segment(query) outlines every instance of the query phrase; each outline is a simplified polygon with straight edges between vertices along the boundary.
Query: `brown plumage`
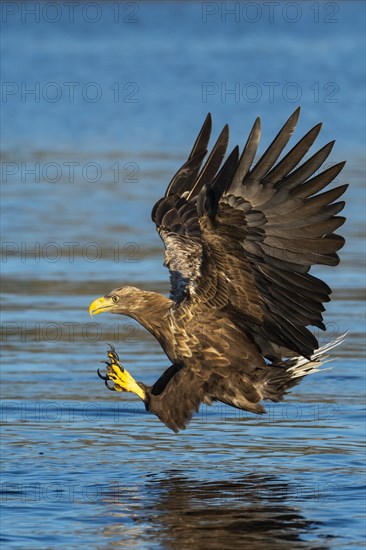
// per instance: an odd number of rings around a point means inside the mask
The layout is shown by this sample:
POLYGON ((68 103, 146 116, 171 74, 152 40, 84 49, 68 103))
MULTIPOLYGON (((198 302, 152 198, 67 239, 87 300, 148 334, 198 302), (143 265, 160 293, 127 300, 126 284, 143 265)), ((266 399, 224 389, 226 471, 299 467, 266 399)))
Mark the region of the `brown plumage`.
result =
POLYGON ((203 167, 211 131, 211 115, 207 116, 186 163, 175 174, 164 196, 153 208, 152 218, 165 245, 165 263, 170 270, 171 288, 170 297, 129 287, 114 290, 103 298, 94 301, 90 308, 91 314, 106 311, 130 316, 140 323, 156 337, 172 364, 151 388, 137 382, 120 366, 116 352, 110 352, 107 376, 117 390, 135 391, 144 401, 147 409, 155 414, 174 431, 184 428, 201 403, 211 404, 215 400, 257 413, 265 412, 261 399, 278 400, 305 375, 317 369, 327 348, 319 351, 317 339, 307 327, 312 326, 325 330, 322 313, 332 290, 322 281, 308 273, 313 264, 336 266, 339 262, 337 251, 344 245, 344 238, 334 233, 346 220, 338 215, 345 203, 338 200, 347 188, 346 184, 321 193, 343 168, 343 161, 319 173, 335 142, 329 143, 301 164, 320 131, 321 124, 316 125, 279 161, 281 155, 295 129, 299 114, 298 108, 288 120, 261 158, 253 165, 260 137, 260 119, 256 119, 241 156, 236 146, 222 165, 228 143, 229 130, 226 125, 203 167))

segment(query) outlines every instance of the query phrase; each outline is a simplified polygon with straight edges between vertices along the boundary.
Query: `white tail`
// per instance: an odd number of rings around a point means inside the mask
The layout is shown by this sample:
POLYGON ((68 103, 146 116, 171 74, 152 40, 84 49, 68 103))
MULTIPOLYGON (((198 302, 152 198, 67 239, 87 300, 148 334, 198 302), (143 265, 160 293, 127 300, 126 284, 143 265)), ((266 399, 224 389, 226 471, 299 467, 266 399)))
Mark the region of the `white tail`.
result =
POLYGON ((310 359, 300 356, 293 358, 271 365, 264 371, 259 384, 256 386, 261 395, 262 399, 269 399, 273 401, 280 401, 290 388, 298 384, 302 378, 320 370, 327 370, 320 368, 330 360, 328 352, 341 344, 344 340, 347 334, 347 332, 334 340, 317 349, 310 359))
POLYGON ((326 370, 319 367, 330 361, 328 352, 343 343, 348 332, 346 332, 337 338, 318 348, 311 357, 310 360, 301 356, 283 361, 280 365, 286 368, 287 372, 292 372, 291 378, 297 378, 321 370, 326 370))

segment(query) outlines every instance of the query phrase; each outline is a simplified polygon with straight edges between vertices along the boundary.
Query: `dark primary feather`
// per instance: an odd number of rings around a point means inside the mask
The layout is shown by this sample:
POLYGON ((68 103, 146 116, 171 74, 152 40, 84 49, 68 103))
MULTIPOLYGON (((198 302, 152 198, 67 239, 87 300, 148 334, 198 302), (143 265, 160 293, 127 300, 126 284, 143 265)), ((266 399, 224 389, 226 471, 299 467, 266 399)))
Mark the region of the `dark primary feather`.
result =
POLYGON ((246 175, 245 182, 247 189, 257 182, 261 180, 273 166, 287 144, 296 127, 300 111, 299 107, 291 116, 274 139, 266 151, 250 172, 246 175))
POLYGON ((185 189, 187 192, 187 200, 191 199, 198 194, 205 185, 210 185, 213 181, 225 155, 228 144, 229 136, 229 127, 226 125, 219 136, 208 158, 195 182, 194 182, 192 186, 191 182, 187 182, 185 189))
POLYGON ((212 127, 212 123, 211 114, 209 113, 206 118, 202 127, 197 137, 187 161, 177 172, 170 182, 165 194, 166 197, 172 194, 182 192, 181 186, 192 185, 198 173, 204 157, 206 155, 212 127))
POLYGON ((260 139, 261 133, 261 124, 260 119, 261 118, 257 117, 249 135, 248 139, 245 146, 239 161, 235 176, 231 184, 231 192, 235 195, 237 189, 240 192, 244 179, 253 163, 258 147, 260 139))

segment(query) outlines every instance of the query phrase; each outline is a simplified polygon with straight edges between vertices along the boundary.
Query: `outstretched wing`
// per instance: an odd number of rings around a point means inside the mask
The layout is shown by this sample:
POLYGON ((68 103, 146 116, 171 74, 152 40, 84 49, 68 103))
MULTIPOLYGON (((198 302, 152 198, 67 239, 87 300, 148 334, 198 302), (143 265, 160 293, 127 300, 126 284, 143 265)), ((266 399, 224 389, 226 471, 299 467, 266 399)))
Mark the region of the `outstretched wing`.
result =
POLYGON ((166 248, 166 263, 170 270, 172 286, 171 296, 177 303, 190 301, 195 308, 204 310, 204 306, 220 309, 245 332, 251 335, 266 357, 273 360, 296 353, 309 357, 317 346, 317 341, 306 326, 314 326, 324 329, 322 314, 324 310, 323 302, 329 301, 330 289, 324 282, 308 273, 313 264, 336 265, 339 261, 337 251, 344 245, 344 238, 333 233, 346 219, 337 215, 344 207, 344 201, 335 202, 345 191, 346 185, 320 193, 338 174, 344 166, 343 162, 317 173, 329 155, 334 142, 327 144, 305 162, 301 162, 318 135, 321 125, 315 126, 278 162, 296 126, 299 114, 298 108, 286 123, 258 162, 251 168, 256 154, 260 136, 260 120, 256 119, 240 159, 237 146, 219 170, 228 143, 228 130, 226 126, 201 170, 201 164, 206 153, 211 127, 211 116, 207 117, 187 162, 175 175, 164 197, 154 206, 153 217, 166 248))

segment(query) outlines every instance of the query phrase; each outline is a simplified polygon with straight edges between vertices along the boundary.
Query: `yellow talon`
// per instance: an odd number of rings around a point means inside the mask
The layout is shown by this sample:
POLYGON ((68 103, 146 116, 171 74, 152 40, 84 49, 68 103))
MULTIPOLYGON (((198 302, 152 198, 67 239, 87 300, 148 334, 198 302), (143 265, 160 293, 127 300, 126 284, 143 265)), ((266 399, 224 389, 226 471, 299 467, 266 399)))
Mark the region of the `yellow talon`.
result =
POLYGON ((135 393, 137 395, 143 400, 145 399, 145 392, 139 384, 135 380, 125 368, 120 364, 118 355, 114 350, 107 353, 110 362, 107 366, 107 378, 113 382, 115 391, 123 392, 123 391, 135 393))

